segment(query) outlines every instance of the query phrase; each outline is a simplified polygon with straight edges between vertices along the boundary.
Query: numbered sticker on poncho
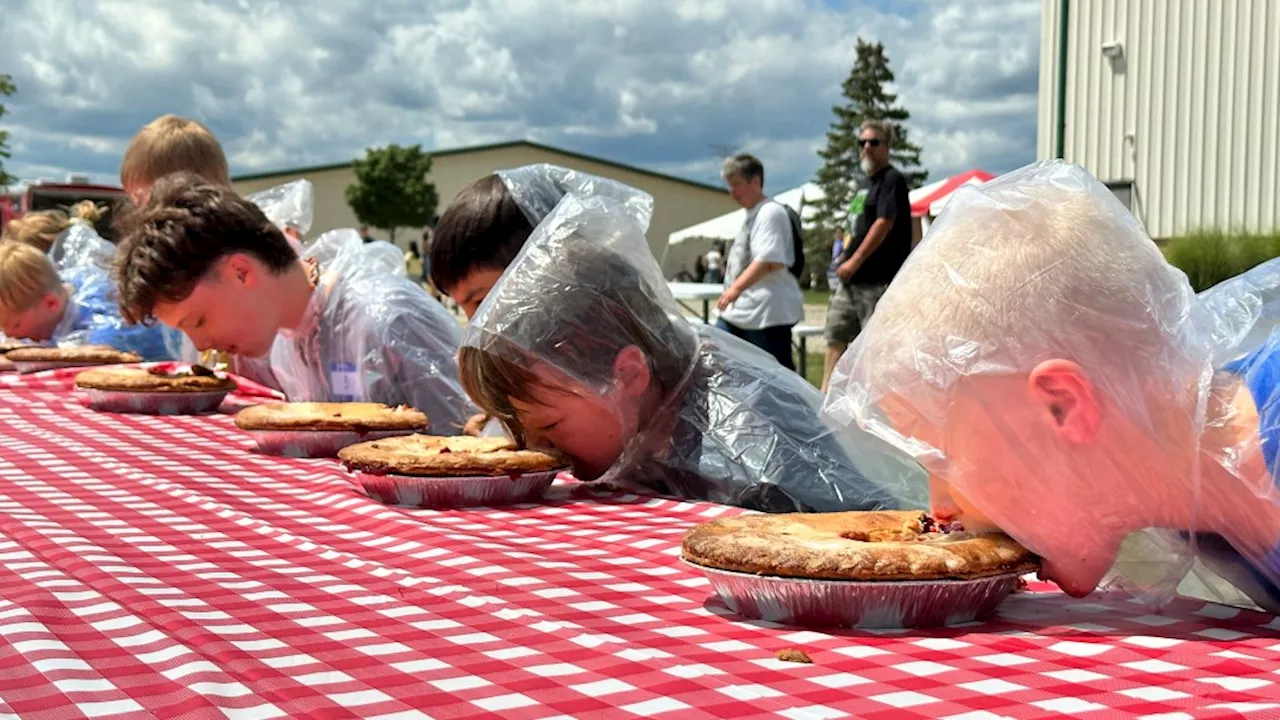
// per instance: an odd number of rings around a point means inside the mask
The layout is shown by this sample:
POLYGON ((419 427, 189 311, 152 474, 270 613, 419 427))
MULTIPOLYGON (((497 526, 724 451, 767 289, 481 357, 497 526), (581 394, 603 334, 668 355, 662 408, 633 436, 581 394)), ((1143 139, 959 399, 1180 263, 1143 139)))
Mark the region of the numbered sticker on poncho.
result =
POLYGON ((358 369, 355 363, 347 362, 343 363, 330 363, 330 379, 331 401, 356 401, 361 394, 361 389, 358 369))

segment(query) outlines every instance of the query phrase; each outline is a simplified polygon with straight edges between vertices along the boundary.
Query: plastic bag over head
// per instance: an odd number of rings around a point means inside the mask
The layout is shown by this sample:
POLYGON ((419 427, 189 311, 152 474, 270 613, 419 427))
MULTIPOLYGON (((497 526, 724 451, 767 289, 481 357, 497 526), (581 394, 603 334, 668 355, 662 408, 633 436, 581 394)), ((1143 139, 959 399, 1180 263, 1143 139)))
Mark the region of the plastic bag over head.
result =
POLYGON ((318 258, 321 276, 299 328, 278 334, 269 353, 271 375, 290 401, 365 401, 414 406, 428 415, 430 433, 442 435, 459 435, 467 419, 477 412, 459 385, 455 360, 461 332, 457 321, 415 281, 404 277, 403 262, 389 242, 363 243, 356 231, 327 232, 307 248, 306 256, 318 258))
POLYGON ((70 225, 56 237, 47 254, 50 260, 58 272, 83 267, 95 267, 109 271, 116 247, 100 236, 91 224, 83 219, 75 218, 70 221, 70 225))
POLYGON ((569 454, 578 477, 661 494, 733 504, 768 511, 825 510, 917 506, 924 501, 925 481, 919 467, 899 452, 864 434, 845 442, 818 419, 818 391, 768 355, 711 327, 695 327, 683 318, 644 237, 647 214, 633 212, 641 204, 636 197, 569 192, 540 223, 465 330, 459 369, 468 391, 486 411, 501 419, 517 440, 569 454))
POLYGON ((1219 367, 1253 331, 1249 319, 1262 316, 1254 282, 1232 297, 1196 298, 1184 274, 1168 264, 1137 221, 1107 188, 1080 167, 1057 161, 1033 164, 980 186, 961 188, 896 277, 868 324, 835 368, 823 415, 848 431, 867 430, 917 458, 933 476, 931 504, 939 517, 960 519, 970 530, 995 524, 1044 559, 1044 574, 1073 594, 1085 594, 1100 582, 1119 584, 1157 603, 1171 597, 1197 558, 1208 563, 1225 542, 1247 569, 1280 579, 1267 558, 1280 537, 1274 504, 1275 486, 1257 461, 1257 434, 1237 408, 1241 379, 1219 367))
POLYGON ((502 170, 497 173, 532 226, 537 227, 565 196, 571 194, 580 198, 591 197, 609 198, 615 201, 623 213, 631 217, 646 230, 650 224, 653 208, 653 198, 646 193, 616 181, 583 172, 549 164, 536 164, 512 169, 502 170))
POLYGON ((302 179, 247 195, 246 198, 257 205, 272 223, 284 230, 288 228, 297 232, 299 236, 305 236, 310 229, 313 221, 314 192, 312 183, 305 179, 302 179))

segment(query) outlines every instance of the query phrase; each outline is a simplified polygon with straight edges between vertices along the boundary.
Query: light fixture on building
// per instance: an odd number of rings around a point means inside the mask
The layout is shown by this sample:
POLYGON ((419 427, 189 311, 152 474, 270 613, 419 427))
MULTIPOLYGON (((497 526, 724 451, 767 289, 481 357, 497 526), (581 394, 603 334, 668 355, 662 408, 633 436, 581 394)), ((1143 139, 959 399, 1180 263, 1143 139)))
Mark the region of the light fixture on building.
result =
POLYGON ((1101 49, 1103 55, 1110 63, 1113 71, 1117 73, 1123 73, 1125 69, 1125 52, 1123 43, 1116 41, 1107 41, 1102 44, 1101 49))

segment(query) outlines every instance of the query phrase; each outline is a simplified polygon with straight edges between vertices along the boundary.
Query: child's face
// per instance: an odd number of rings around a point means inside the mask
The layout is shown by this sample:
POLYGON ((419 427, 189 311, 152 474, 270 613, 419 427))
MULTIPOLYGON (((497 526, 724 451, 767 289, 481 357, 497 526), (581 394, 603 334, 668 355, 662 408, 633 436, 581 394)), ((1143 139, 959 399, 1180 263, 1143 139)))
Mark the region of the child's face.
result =
POLYGON ((604 474, 621 456, 625 443, 622 420, 611 405, 583 386, 572 382, 540 388, 535 394, 537 402, 523 402, 513 399, 512 403, 526 432, 529 447, 554 449, 570 458, 575 476, 582 480, 594 480, 604 474))
POLYGON ((7 337, 17 339, 27 339, 35 341, 45 341, 51 339, 54 331, 60 322, 66 306, 54 293, 48 293, 36 304, 24 311, 13 313, 4 313, 0 320, 0 328, 7 337))
POLYGON ((156 319, 185 333, 200 350, 216 349, 239 355, 260 357, 269 351, 279 329, 279 300, 273 294, 272 276, 269 270, 257 260, 245 255, 232 255, 219 261, 197 284, 189 297, 179 301, 158 303, 152 312, 156 319))
POLYGON ((572 462, 575 476, 583 480, 594 480, 602 475, 619 460, 625 447, 641 430, 643 403, 649 389, 649 376, 641 353, 633 347, 620 352, 615 363, 615 379, 608 391, 600 394, 544 364, 537 364, 533 369, 539 385, 532 391, 532 401, 511 400, 531 447, 551 448, 569 457, 572 462))
POLYGON ((886 398, 881 403, 896 431, 939 451, 946 460, 921 459, 931 477, 931 506, 937 516, 961 521, 969 530, 1001 529, 1043 558, 1042 576, 1059 584, 1069 595, 1082 596, 1094 590, 1113 563, 1124 536, 1149 524, 1154 509, 1143 506, 1153 494, 1149 490, 1172 477, 1169 468, 1191 461, 1115 411, 1095 387, 1079 393, 1056 387, 1038 388, 1028 376, 1005 375, 968 377, 953 388, 943 417, 924 418, 897 395, 886 398))
POLYGON ((468 319, 472 318, 481 304, 499 280, 505 270, 478 266, 460 280, 449 291, 449 295, 463 310, 468 319))

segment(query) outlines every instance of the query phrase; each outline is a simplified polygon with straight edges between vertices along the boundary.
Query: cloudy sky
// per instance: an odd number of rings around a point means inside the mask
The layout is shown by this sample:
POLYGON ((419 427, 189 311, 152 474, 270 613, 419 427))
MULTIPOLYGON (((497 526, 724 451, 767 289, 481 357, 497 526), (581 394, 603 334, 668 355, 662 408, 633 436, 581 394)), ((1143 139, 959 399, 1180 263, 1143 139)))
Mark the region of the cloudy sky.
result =
POLYGON ((719 151, 744 148, 765 160, 772 190, 780 190, 811 179, 839 89, 853 62, 856 36, 885 43, 926 166, 936 178, 975 166, 999 173, 1035 159, 1040 0, 416 0, 314 0, 302 2, 235 0, 95 0, 5 0, 0 25, 0 72, 13 75, 18 88, 0 125, 11 131, 9 171, 24 179, 84 172, 99 181, 115 181, 121 152, 138 127, 168 111, 201 119, 223 140, 235 174, 345 161, 371 146, 395 142, 443 148, 523 138, 703 181, 716 182, 719 151))

